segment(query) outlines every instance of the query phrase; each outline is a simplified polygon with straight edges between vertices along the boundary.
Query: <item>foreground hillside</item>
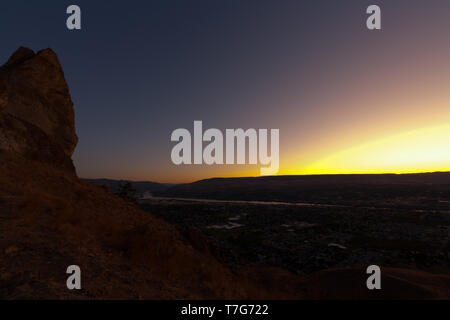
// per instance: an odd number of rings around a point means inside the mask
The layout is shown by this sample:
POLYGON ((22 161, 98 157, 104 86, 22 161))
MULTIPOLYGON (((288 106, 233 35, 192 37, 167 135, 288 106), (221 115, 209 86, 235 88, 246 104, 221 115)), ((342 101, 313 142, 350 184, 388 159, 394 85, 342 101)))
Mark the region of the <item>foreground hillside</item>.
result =
MULTIPOLYGON (((78 179, 70 173, 42 164, 33 164, 15 161, 14 165, 2 163, 1 170, 8 173, 0 178, 1 219, 0 232, 1 281, 0 298, 149 298, 154 299, 209 298, 286 297, 284 293, 273 287, 266 291, 259 286, 241 280, 206 251, 202 252, 194 249, 187 238, 182 237, 175 228, 141 211, 133 203, 128 203, 96 186, 78 179), (83 290, 79 292, 69 292, 66 287, 66 267, 74 264, 80 266, 83 272, 83 290)), ((296 292, 291 290, 290 295, 296 296, 296 292)))
POLYGON ((369 292, 364 286, 364 267, 341 270, 329 270, 304 279, 279 269, 240 265, 239 267, 227 265, 203 236, 188 228, 181 230, 139 209, 135 204, 122 200, 104 189, 77 177, 71 159, 77 140, 75 129, 72 103, 62 69, 54 52, 48 49, 36 53, 21 47, 0 70, 0 299, 178 299, 309 298, 379 298, 386 294, 385 298, 448 298, 449 277, 387 268, 383 274, 384 288, 382 293, 369 292), (69 291, 66 287, 66 270, 69 265, 80 265, 82 272, 82 291, 69 291))

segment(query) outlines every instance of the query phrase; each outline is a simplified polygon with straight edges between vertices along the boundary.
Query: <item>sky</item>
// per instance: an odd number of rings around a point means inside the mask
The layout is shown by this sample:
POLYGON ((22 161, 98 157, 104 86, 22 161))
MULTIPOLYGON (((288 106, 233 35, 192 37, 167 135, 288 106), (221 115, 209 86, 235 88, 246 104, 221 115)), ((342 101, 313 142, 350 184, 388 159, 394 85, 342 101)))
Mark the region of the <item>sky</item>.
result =
POLYGON ((280 129, 280 174, 364 173, 450 171, 450 0, 343 1, 253 0, 63 1, 15 1, 0 2, 0 61, 4 62, 21 45, 36 51, 50 47, 59 55, 74 103, 79 142, 73 158, 79 176, 87 178, 104 178, 174 182, 187 182, 211 177, 256 176, 260 173, 258 165, 215 165, 175 166, 170 157, 174 143, 170 141, 171 133, 178 128, 186 128, 192 132, 194 120, 202 120, 204 128, 265 128, 280 129), (72 4, 80 6, 82 14, 82 30, 70 32, 66 27, 66 8, 72 4), (366 8, 373 3, 379 5, 382 13, 382 29, 371 31, 366 28, 366 8))

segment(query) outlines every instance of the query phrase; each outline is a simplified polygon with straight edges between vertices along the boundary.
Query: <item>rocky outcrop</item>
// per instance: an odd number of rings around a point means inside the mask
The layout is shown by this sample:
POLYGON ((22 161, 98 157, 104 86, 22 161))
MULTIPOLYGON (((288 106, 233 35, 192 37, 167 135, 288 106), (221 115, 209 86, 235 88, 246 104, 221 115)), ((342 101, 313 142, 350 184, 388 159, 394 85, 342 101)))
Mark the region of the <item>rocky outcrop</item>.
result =
POLYGON ((75 130, 73 105, 63 71, 56 55, 51 49, 42 50, 35 54, 32 50, 20 47, 0 69, 0 153, 7 153, 11 156, 19 156, 32 160, 42 161, 57 167, 69 170, 74 172, 71 157, 77 143, 77 138, 75 130))

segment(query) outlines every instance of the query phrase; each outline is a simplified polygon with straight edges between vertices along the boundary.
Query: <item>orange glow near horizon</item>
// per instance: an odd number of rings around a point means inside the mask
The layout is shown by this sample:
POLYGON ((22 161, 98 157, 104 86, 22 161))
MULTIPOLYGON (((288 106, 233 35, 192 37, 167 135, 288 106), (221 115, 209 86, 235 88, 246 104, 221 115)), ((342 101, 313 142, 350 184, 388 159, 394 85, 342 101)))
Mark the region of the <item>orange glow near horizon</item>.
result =
MULTIPOLYGON (((278 175, 315 175, 338 174, 376 174, 389 173, 400 174, 450 171, 450 122, 433 125, 418 129, 411 129, 398 133, 388 133, 384 136, 374 136, 358 140, 364 142, 346 141, 339 144, 330 149, 333 144, 319 146, 316 150, 308 150, 302 155, 296 155, 283 161, 283 150, 280 150, 281 163, 278 175)), ((234 166, 205 166, 195 166, 173 167, 170 176, 158 177, 153 176, 143 177, 139 175, 125 178, 132 180, 146 180, 175 183, 188 183, 204 179, 219 177, 225 178, 246 177, 259 177, 259 166, 242 165, 238 169, 234 166)))
POLYGON ((428 127, 410 131, 381 138, 346 149, 325 157, 303 168, 289 168, 284 170, 280 170, 280 174, 349 174, 372 173, 413 173, 443 171, 450 171, 450 122, 449 124, 432 127, 428 127))

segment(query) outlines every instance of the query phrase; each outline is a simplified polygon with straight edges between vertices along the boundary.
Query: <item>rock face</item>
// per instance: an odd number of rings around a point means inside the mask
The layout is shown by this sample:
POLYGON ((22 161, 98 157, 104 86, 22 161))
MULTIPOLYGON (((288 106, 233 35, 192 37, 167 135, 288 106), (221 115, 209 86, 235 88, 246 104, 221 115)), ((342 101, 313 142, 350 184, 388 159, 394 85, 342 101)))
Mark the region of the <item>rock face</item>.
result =
POLYGON ((0 153, 7 153, 13 156, 19 156, 29 159, 45 162, 54 166, 75 172, 70 157, 71 157, 77 143, 77 137, 75 131, 73 105, 63 71, 56 55, 51 49, 42 50, 35 54, 32 50, 21 47, 11 56, 7 63, 0 68, 0 153))

